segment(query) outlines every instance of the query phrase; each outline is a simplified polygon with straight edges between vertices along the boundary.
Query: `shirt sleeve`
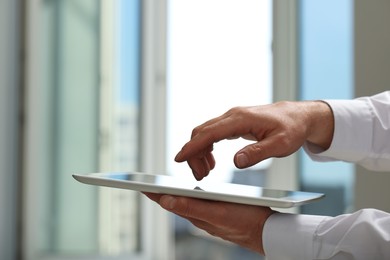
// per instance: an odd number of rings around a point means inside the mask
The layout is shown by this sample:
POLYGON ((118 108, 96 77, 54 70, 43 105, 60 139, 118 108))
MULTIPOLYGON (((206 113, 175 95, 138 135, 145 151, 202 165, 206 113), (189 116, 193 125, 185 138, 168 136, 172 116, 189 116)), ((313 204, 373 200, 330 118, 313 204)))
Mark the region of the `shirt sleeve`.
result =
MULTIPOLYGON (((373 259, 390 259, 390 214, 385 212, 373 209, 364 209, 351 214, 347 214, 334 217, 286 214, 280 213, 273 214, 265 223, 263 231, 263 245, 267 260, 292 259, 329 259, 333 260, 350 259, 360 260, 373 259)), ((338 160, 356 163, 371 170, 384 171, 390 170, 390 90, 371 97, 365 97, 352 100, 326 100, 333 112, 335 123, 334 135, 330 148, 324 151, 320 147, 308 142, 304 144, 304 149, 313 160, 320 161, 331 161, 338 160)))
POLYGON ((275 213, 269 217, 266 222, 263 229, 263 246, 267 260, 279 260, 300 259, 298 260, 312 259, 313 253, 314 235, 320 223, 328 218, 328 217, 307 215, 300 215, 280 213, 275 213))
POLYGON ((302 260, 311 259, 329 259, 333 260, 350 259, 358 260, 377 259, 390 259, 390 215, 385 212, 373 209, 364 209, 352 214, 347 214, 336 217, 329 217, 305 215, 298 215, 278 213, 272 215, 267 221, 264 227, 263 234, 263 244, 267 260, 281 260, 298 259, 302 260))
POLYGON ((338 160, 356 163, 370 170, 383 171, 388 171, 390 168, 390 91, 387 91, 371 97, 365 97, 352 100, 326 100, 332 110, 334 115, 335 125, 333 140, 329 149, 325 151, 311 143, 308 142, 304 144, 304 149, 311 158, 316 161, 325 161, 338 160))

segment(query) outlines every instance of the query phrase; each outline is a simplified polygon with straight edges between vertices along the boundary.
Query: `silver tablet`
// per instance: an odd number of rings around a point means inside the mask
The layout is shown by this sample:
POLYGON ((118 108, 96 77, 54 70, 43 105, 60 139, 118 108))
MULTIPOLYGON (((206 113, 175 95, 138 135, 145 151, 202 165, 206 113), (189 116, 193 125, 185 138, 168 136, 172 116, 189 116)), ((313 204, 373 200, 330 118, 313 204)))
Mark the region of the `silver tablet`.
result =
POLYGON ((324 197, 324 194, 298 191, 292 191, 269 189, 255 186, 227 183, 213 183, 184 180, 176 177, 165 175, 154 175, 141 173, 125 172, 111 172, 109 173, 75 174, 72 176, 80 182, 87 184, 139 191, 163 194, 167 194, 211 200, 272 207, 287 208, 297 206, 315 201, 324 197))

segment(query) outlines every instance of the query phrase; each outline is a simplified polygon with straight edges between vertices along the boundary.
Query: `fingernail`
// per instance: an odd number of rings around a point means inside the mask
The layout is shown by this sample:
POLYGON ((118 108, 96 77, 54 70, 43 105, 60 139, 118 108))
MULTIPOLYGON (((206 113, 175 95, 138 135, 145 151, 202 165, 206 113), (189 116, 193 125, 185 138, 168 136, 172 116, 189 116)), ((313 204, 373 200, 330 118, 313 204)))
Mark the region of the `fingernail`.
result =
POLYGON ((163 196, 162 197, 160 200, 160 205, 165 209, 170 210, 175 209, 173 208, 177 205, 176 204, 177 199, 171 196, 167 195, 163 196))
POLYGON ((246 167, 248 165, 249 161, 249 160, 246 154, 242 153, 241 153, 237 155, 237 159, 236 162, 238 167, 243 168, 241 167, 246 167))

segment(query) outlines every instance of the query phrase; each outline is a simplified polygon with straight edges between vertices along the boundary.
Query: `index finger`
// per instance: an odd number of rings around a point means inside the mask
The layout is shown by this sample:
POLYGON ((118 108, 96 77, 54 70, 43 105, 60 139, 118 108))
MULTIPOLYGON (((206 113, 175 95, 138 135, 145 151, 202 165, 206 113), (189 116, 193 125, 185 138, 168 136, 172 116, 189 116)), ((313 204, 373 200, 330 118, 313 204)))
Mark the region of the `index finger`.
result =
POLYGON ((175 156, 175 161, 180 162, 186 161, 192 157, 198 154, 202 153, 215 143, 225 139, 232 138, 245 134, 245 129, 244 125, 234 120, 229 116, 212 120, 194 129, 192 136, 190 141, 185 144, 179 153, 175 156))

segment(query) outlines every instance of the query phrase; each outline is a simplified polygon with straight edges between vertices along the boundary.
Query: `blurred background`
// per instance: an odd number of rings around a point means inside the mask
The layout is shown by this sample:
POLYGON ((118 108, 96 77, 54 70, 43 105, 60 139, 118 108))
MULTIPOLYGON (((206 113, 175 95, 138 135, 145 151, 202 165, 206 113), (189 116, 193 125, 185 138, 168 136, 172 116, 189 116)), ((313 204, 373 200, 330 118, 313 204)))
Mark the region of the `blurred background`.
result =
MULTIPOLYGON (((40 0, 1 0, 0 8, 0 259, 54 259, 139 259, 144 260, 183 259, 264 259, 259 255, 222 240, 212 237, 197 229, 188 222, 165 212, 136 192, 87 186, 74 181, 71 174, 105 171, 139 171, 193 178, 187 165, 174 163, 173 158, 190 136, 192 129, 206 120, 220 115, 232 107, 264 104, 280 100, 343 99, 372 94, 388 89, 390 35, 388 31, 390 5, 387 1, 317 0, 40 0)), ((284 189, 298 189, 326 193, 327 198, 316 204, 288 210, 295 213, 337 215, 364 207, 374 207, 390 211, 388 202, 376 198, 390 195, 386 185, 390 177, 377 173, 375 180, 367 178, 367 171, 346 163, 314 163, 301 151, 286 158, 268 160, 246 170, 236 170, 232 161, 234 153, 247 143, 241 140, 219 142, 215 147, 217 166, 212 175, 204 180, 241 183, 284 189)))

